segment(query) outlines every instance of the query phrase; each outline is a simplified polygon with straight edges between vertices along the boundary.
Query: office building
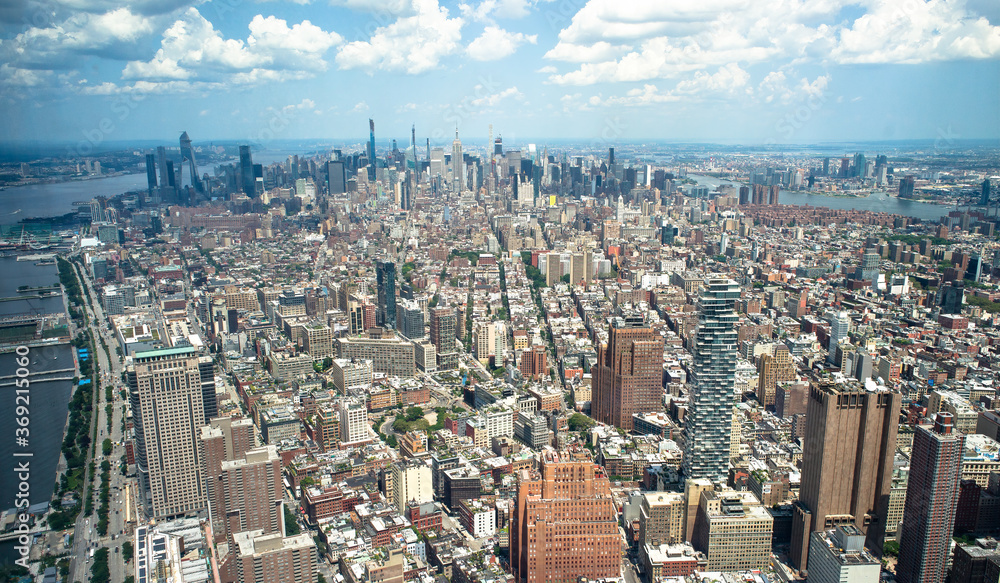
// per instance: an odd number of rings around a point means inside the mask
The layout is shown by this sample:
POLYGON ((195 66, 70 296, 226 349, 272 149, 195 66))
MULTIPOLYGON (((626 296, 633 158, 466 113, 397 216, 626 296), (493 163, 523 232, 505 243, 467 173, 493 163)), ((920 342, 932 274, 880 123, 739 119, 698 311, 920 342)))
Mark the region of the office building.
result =
POLYGON ((699 303, 699 320, 694 347, 694 361, 691 368, 690 391, 690 409, 686 416, 683 435, 685 444, 682 471, 685 479, 706 479, 723 484, 727 479, 732 436, 732 424, 735 395, 735 376, 738 351, 738 336, 735 326, 738 320, 735 304, 741 293, 737 282, 725 279, 711 279, 702 293, 699 303))
POLYGON ((593 368, 592 415, 596 420, 627 430, 632 430, 633 414, 660 410, 662 401, 663 352, 664 342, 645 321, 644 314, 637 311, 621 312, 611 320, 608 343, 599 345, 597 349, 597 363, 593 368))
POLYGON ((837 348, 848 336, 850 325, 850 319, 846 311, 841 311, 835 312, 831 311, 826 314, 826 318, 830 325, 830 329, 827 362, 830 364, 837 364, 837 348))
POLYGON ((407 377, 415 377, 415 361, 414 344, 401 338, 391 336, 384 338, 378 335, 372 335, 371 331, 381 329, 371 328, 368 336, 364 336, 349 338, 340 338, 336 340, 339 358, 357 360, 368 360, 372 362, 372 368, 373 372, 396 376, 407 377))
POLYGON ((344 162, 339 160, 328 162, 327 164, 328 184, 329 194, 334 195, 343 194, 347 192, 347 177, 344 162))
POLYGON ((838 526, 834 529, 815 532, 811 534, 808 583, 879 583, 881 573, 881 562, 864 548, 865 535, 851 524, 838 526))
POLYGON ((230 460, 245 459, 247 452, 257 447, 252 418, 241 418, 221 417, 210 420, 210 424, 201 428, 200 437, 202 471, 205 481, 205 492, 212 520, 213 530, 218 540, 227 534, 226 511, 226 491, 222 483, 222 469, 223 463, 230 460))
POLYGON ((828 530, 840 525, 853 524, 867 536, 867 544, 870 549, 881 549, 886 527, 901 398, 901 394, 880 388, 871 391, 853 379, 841 382, 825 380, 811 384, 807 409, 807 424, 802 457, 802 474, 799 499, 793 509, 792 536, 790 557, 793 564, 804 571, 808 563, 810 536, 812 532, 828 530))
POLYGON ((213 508, 213 520, 215 512, 223 512, 226 537, 230 540, 236 533, 251 530, 260 530, 262 534, 283 533, 284 514, 283 501, 282 464, 275 445, 267 445, 247 452, 240 458, 222 462, 217 485, 225 504, 220 508, 213 508))
POLYGON ((388 328, 396 329, 396 282, 395 263, 386 261, 384 262, 379 261, 376 265, 378 316, 377 324, 388 328))
POLYGON ((373 119, 369 119, 370 131, 370 137, 367 150, 368 166, 368 181, 374 183, 376 179, 376 161, 375 138, 375 125, 373 119))
POLYGON ((951 413, 938 412, 932 426, 920 425, 914 430, 909 476, 901 528, 900 555, 895 578, 900 583, 944 583, 947 573, 947 565, 958 502, 964 447, 964 435, 955 432, 951 413))
POLYGON ((147 178, 147 187, 150 192, 157 188, 156 160, 155 155, 151 153, 147 153, 145 156, 145 166, 147 178))
POLYGON ((758 363, 758 379, 757 398, 761 405, 772 408, 776 403, 776 393, 778 382, 790 382, 795 379, 795 366, 792 360, 790 352, 787 346, 779 343, 774 349, 773 354, 762 354, 758 363))
POLYGON ((518 583, 574 583, 581 577, 595 579, 619 576, 621 567, 621 548, 615 508, 608 479, 586 454, 559 454, 552 450, 543 450, 538 472, 519 471, 514 510, 510 526, 510 562, 513 574, 518 583))
POLYGON ((286 538, 280 533, 266 534, 259 530, 238 533, 234 538, 234 546, 236 551, 237 579, 240 583, 271 583, 275 582, 310 583, 317 579, 317 555, 314 541, 307 532, 286 538))
POLYGON ((172 164, 168 166, 168 161, 166 153, 166 148, 160 145, 156 150, 157 165, 159 177, 159 186, 162 188, 166 188, 171 185, 174 181, 172 174, 172 164))
POLYGON ((457 316, 453 308, 441 307, 430 310, 430 341, 436 348, 438 360, 438 369, 444 369, 455 368, 457 359, 456 344, 457 316))
POLYGON ((704 552, 708 559, 707 571, 736 571, 764 569, 770 565, 772 536, 774 519, 750 492, 702 490, 692 543, 695 549, 704 552))
POLYGON ((401 335, 411 340, 419 340, 425 337, 425 325, 424 312, 419 303, 413 300, 402 299, 397 304, 397 322, 401 335))
POLYGON ((239 146, 240 174, 240 183, 243 193, 248 197, 252 198, 256 196, 256 182, 249 144, 248 145, 239 146))
POLYGON ((371 429, 368 423, 368 417, 366 405, 362 398, 346 398, 339 402, 341 438, 342 443, 358 444, 372 440, 371 429))
POLYGON ((179 516, 203 510, 206 504, 198 439, 202 426, 206 424, 204 396, 198 352, 192 347, 179 347, 135 353, 127 373, 133 417, 135 454, 139 484, 139 498, 148 517, 157 519, 179 516))
POLYGON ((680 493, 659 491, 643 493, 640 512, 640 543, 655 546, 682 543, 685 539, 684 519, 686 510, 684 496, 680 493))
POLYGON ((430 467, 425 462, 414 459, 394 461, 389 470, 392 481, 392 494, 391 501, 400 513, 404 512, 408 503, 413 502, 420 504, 432 501, 434 496, 432 472, 430 467))
POLYGON ((941 314, 948 314, 957 315, 961 314, 964 301, 964 295, 965 291, 964 282, 950 282, 938 288, 937 297, 937 302, 941 309, 941 314))
POLYGON ((179 138, 182 163, 187 162, 189 169, 191 186, 198 192, 203 192, 203 186, 199 177, 194 152, 191 141, 186 131, 184 131, 179 138))
POLYGON ((465 168, 462 150, 462 144, 458 135, 458 130, 456 126, 455 138, 453 145, 451 162, 453 174, 453 192, 460 192, 465 189, 465 168))

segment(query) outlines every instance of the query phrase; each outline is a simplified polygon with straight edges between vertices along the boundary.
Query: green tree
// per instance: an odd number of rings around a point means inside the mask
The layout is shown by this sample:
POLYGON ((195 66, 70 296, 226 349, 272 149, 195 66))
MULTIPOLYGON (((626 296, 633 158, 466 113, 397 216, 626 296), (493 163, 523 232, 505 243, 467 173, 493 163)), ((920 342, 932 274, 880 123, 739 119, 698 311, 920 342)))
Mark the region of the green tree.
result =
POLYGON ((288 506, 284 506, 285 532, 285 536, 293 536, 298 534, 301 532, 301 528, 297 522, 295 514, 290 510, 288 506))
POLYGON ((596 421, 587 416, 580 413, 573 413, 568 420, 568 426, 571 431, 584 431, 593 427, 596 425, 596 421))
POLYGON ((134 552, 133 545, 131 541, 125 541, 122 546, 122 550, 121 552, 123 560, 127 563, 132 559, 134 552))

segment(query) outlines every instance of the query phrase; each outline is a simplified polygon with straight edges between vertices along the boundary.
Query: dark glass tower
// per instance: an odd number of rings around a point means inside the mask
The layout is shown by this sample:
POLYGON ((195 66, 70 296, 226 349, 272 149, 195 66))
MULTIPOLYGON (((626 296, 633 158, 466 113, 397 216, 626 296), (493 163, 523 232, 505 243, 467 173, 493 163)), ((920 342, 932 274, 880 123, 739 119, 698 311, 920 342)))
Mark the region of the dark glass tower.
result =
POLYGON ((255 197, 255 184, 251 154, 249 145, 239 147, 241 188, 246 196, 251 197, 255 197))
POLYGON ((151 191, 157 187, 156 164, 155 154, 149 153, 145 155, 145 162, 147 178, 148 188, 151 191))
POLYGON ((395 264, 392 262, 379 262, 376 266, 377 287, 378 299, 378 323, 383 326, 395 329, 396 323, 395 264))

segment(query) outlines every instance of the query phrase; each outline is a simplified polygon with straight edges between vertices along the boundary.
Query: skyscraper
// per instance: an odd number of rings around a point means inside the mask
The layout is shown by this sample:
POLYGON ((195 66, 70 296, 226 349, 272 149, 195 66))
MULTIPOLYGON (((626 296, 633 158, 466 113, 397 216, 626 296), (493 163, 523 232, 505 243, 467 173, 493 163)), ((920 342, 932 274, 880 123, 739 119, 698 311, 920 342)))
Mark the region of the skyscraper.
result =
POLYGON ((169 171, 168 171, 166 151, 165 147, 160 146, 156 148, 157 167, 159 174, 159 187, 166 188, 173 181, 169 171))
POLYGON ((878 278, 878 270, 880 258, 879 254, 873 249, 868 249, 863 255, 859 266, 855 273, 855 280, 875 282, 878 278))
POLYGON ((145 165, 147 177, 148 190, 152 191, 157 187, 156 164, 155 154, 150 153, 145 154, 145 165))
POLYGON ((239 146, 240 172, 241 187, 244 194, 248 197, 255 197, 256 191, 253 165, 249 144, 243 146, 239 146))
POLYGON ((684 452, 682 470, 685 479, 707 479, 717 483, 727 481, 731 440, 732 418, 735 395, 735 375, 738 352, 738 337, 735 326, 739 318, 735 310, 735 304, 741 293, 739 285, 731 279, 710 279, 699 300, 699 321, 694 347, 694 362, 691 368, 690 393, 690 410, 686 417, 684 429, 684 452))
POLYGON ((394 262, 388 261, 381 261, 377 263, 376 268, 378 303, 378 324, 387 327, 396 329, 396 290, 395 277, 396 275, 394 262))
POLYGON ((512 572, 518 583, 572 583, 583 577, 591 580, 619 576, 621 565, 621 550, 615 509, 608 479, 586 454, 570 454, 565 459, 552 450, 543 450, 538 472, 520 471, 510 531, 510 551, 512 572))
POLYGON ((455 139, 453 142, 452 161, 451 160, 454 182, 453 188, 454 192, 461 192, 465 187, 465 172, 462 148, 462 144, 458 135, 458 129, 456 126, 455 139))
POLYGON ((202 473, 205 478, 206 494, 212 517, 214 533, 218 540, 226 538, 226 509, 225 489, 221 485, 221 469, 224 461, 244 458, 247 452, 256 446, 256 442, 252 420, 248 418, 221 417, 211 420, 210 424, 203 426, 200 432, 200 438, 202 473))
POLYGON ((964 293, 965 291, 964 282, 950 282, 938 288, 937 297, 937 302, 941 309, 941 314, 961 314, 964 300, 964 293))
POLYGON ((850 325, 850 319, 846 311, 841 311, 835 312, 831 311, 826 314, 826 318, 830 325, 830 331, 827 362, 831 364, 836 364, 837 360, 837 347, 848 336, 850 325))
POLYGON ((373 119, 369 119, 370 131, 370 138, 368 146, 368 175, 370 183, 376 181, 376 169, 375 162, 376 158, 375 141, 375 125, 373 119))
POLYGON ((881 549, 885 530, 901 399, 901 394, 886 390, 868 390, 860 383, 852 380, 845 382, 822 381, 811 385, 807 410, 800 497, 793 510, 792 537, 790 557, 793 564, 803 571, 807 567, 810 536, 812 532, 831 529, 839 525, 852 523, 865 534, 870 548, 881 549))
POLYGON ((189 136, 185 130, 180 137, 180 148, 182 160, 182 164, 187 161, 189 166, 190 180, 191 184, 197 192, 203 192, 203 187, 199 178, 193 148, 189 136))
POLYGON ((431 310, 430 315, 430 339, 439 353, 450 353, 455 351, 455 346, 457 317, 453 308, 443 307, 439 307, 431 310))
POLYGON ((913 176, 906 176, 900 179, 898 193, 899 198, 912 198, 915 186, 915 180, 913 176))
POLYGON ((988 178, 983 181, 982 186, 980 200, 980 206, 988 206, 990 202, 991 194, 991 180, 988 178))
POLYGON ((596 420, 630 431, 633 425, 632 415, 636 413, 660 410, 663 395, 662 370, 664 341, 646 324, 644 314, 638 311, 622 311, 611 320, 608 343, 597 346, 597 364, 593 369, 592 415, 596 420))
POLYGON ((932 426, 922 425, 917 427, 914 433, 909 477, 904 508, 899 561, 895 578, 901 583, 943 583, 947 572, 946 568, 958 501, 965 436, 954 431, 953 416, 949 413, 939 411, 932 426))
POLYGON ((201 426, 205 425, 205 407, 198 353, 193 347, 180 347, 136 353, 127 372, 131 404, 134 416, 136 462, 140 488, 140 499, 149 518, 162 518, 178 516, 205 509, 205 500, 199 440, 201 426))
POLYGON ((347 187, 345 166, 343 161, 332 161, 327 163, 329 192, 331 194, 342 194, 346 192, 347 187))

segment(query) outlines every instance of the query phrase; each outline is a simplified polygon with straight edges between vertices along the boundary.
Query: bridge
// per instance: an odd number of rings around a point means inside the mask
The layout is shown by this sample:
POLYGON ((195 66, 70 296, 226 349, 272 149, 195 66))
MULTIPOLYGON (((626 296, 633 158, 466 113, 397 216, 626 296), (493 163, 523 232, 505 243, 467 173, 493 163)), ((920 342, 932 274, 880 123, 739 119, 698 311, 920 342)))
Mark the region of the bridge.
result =
MULTIPOLYGON (((28 376, 30 377, 61 373, 72 372, 76 371, 75 367, 71 367, 69 368, 48 370, 44 371, 33 371, 29 372, 28 376)), ((0 380, 2 380, 18 378, 19 375, 14 374, 10 375, 0 376, 0 380)))
MULTIPOLYGON (((57 377, 37 379, 33 379, 34 382, 41 382, 64 381, 70 381, 74 379, 74 376, 65 376, 61 377, 57 377)), ((0 382, 0 387, 16 386, 16 380, 10 380, 6 382, 0 382)))

